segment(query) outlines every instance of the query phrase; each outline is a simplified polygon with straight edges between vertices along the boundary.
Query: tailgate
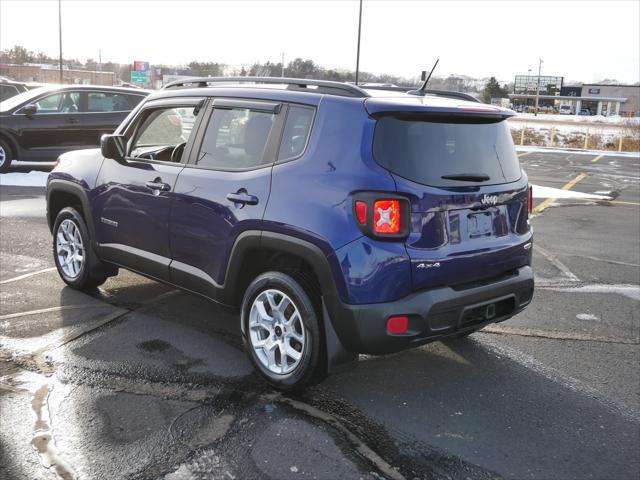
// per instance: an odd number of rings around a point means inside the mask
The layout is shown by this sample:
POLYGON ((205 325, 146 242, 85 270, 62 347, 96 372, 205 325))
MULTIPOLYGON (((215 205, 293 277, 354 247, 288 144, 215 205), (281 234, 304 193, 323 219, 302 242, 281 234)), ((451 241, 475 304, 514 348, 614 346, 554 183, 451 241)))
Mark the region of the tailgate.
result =
POLYGON ((394 115, 378 119, 374 140, 374 156, 377 162, 390 171, 395 179, 397 192, 409 198, 411 207, 411 232, 406 241, 406 249, 411 259, 414 289, 441 286, 457 286, 504 276, 521 266, 530 264, 531 250, 531 235, 528 219, 528 181, 526 175, 521 171, 508 126, 504 120, 488 119, 471 119, 467 116, 439 118, 394 115))

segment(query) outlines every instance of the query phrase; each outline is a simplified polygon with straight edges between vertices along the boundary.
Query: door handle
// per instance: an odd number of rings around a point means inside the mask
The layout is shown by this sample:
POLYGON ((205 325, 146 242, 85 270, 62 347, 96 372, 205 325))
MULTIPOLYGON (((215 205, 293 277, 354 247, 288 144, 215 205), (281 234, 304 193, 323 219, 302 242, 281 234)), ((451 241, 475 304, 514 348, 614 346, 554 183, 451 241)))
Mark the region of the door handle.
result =
POLYGON ((237 193, 231 193, 227 194, 226 198, 230 201, 237 204, 250 205, 257 205, 259 200, 258 197, 249 194, 241 191, 237 193))
POLYGON ((151 189, 155 191, 169 191, 171 190, 171 186, 169 184, 165 183, 158 179, 159 180, 146 182, 146 186, 151 189))
POLYGON ((67 121, 67 123, 75 124, 79 123, 79 120, 76 118, 68 118, 67 121))

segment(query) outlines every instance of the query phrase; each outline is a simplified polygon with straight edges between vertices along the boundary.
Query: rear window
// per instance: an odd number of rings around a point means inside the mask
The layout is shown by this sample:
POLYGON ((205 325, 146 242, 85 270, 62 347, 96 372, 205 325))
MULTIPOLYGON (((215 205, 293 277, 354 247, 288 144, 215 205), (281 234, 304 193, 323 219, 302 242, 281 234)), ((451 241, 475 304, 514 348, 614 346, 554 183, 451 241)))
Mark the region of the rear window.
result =
POLYGON ((521 178, 521 171, 509 129, 506 121, 487 123, 446 123, 433 120, 396 117, 384 117, 378 120, 375 131, 373 152, 376 160, 383 167, 400 176, 422 184, 440 187, 452 187, 464 185, 488 185, 512 182, 521 178), (454 176, 461 179, 442 178, 454 176))

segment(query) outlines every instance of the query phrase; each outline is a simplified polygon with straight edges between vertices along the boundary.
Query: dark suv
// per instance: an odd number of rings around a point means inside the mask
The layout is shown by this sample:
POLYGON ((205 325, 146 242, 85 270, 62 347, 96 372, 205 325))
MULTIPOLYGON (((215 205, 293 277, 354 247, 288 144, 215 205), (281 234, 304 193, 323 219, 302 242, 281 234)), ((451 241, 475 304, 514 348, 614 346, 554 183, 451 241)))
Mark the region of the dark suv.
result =
POLYGON ((70 85, 53 85, 33 89, 0 102, 0 173, 8 172, 13 160, 30 161, 54 161, 61 154, 72 150, 99 146, 101 136, 106 133, 112 133, 137 104, 147 96, 149 91, 143 90, 104 86, 70 85))
POLYGON ((356 360, 358 353, 386 354, 442 338, 467 335, 492 322, 504 321, 522 310, 532 299, 534 283, 531 265, 530 192, 526 175, 521 171, 506 120, 513 112, 460 98, 460 94, 375 90, 335 82, 265 78, 205 78, 172 83, 140 104, 113 134, 103 136, 101 149, 64 153, 49 178, 47 189, 48 219, 53 235, 53 253, 60 276, 70 286, 81 289, 99 286, 122 267, 239 309, 246 350, 258 371, 274 386, 284 389, 301 388, 356 360))

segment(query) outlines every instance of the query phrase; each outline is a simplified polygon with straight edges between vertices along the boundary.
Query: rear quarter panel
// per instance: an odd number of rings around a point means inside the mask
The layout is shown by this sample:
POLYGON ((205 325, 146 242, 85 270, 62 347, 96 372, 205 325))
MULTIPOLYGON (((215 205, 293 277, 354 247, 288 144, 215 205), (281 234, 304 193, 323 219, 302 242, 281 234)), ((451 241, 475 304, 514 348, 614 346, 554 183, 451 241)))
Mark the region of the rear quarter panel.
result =
POLYGON ((371 150, 375 122, 364 109, 362 99, 335 98, 327 96, 323 98, 318 108, 307 150, 299 159, 275 165, 273 169, 271 195, 264 215, 264 229, 306 240, 318 246, 329 259, 334 275, 343 275, 346 282, 336 282, 339 286, 346 283, 346 289, 339 289, 342 301, 349 303, 368 303, 386 301, 409 293, 411 284, 409 260, 402 242, 388 243, 378 246, 379 242, 364 238, 356 223, 351 195, 358 191, 395 192, 395 183, 390 173, 373 161, 371 150), (386 288, 374 288, 384 284, 386 288))

